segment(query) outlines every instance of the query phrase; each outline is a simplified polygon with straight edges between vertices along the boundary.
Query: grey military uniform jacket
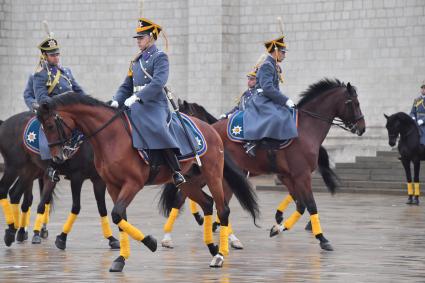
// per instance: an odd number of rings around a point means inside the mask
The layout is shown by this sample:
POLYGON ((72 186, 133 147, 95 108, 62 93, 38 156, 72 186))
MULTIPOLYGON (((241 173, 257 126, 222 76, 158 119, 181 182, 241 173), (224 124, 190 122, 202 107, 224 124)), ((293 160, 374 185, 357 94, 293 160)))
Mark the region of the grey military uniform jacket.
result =
POLYGON ((415 121, 422 120, 424 123, 420 127, 419 125, 420 133, 420 143, 425 145, 425 105, 424 104, 425 96, 421 95, 415 99, 411 110, 410 115, 415 121))
POLYGON ((288 98, 279 91, 279 75, 277 69, 276 63, 273 57, 268 56, 257 72, 257 93, 246 106, 244 114, 244 122, 245 136, 246 140, 260 140, 264 138, 270 138, 278 140, 284 140, 294 138, 298 136, 295 122, 292 117, 290 110, 285 104, 288 98))

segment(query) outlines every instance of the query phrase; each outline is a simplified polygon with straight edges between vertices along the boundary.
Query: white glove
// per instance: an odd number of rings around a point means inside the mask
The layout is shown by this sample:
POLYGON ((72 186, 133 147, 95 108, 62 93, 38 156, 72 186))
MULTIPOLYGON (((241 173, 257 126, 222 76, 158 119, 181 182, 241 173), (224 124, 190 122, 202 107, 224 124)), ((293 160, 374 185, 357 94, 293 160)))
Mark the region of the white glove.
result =
POLYGON ((285 104, 287 107, 292 108, 295 106, 294 102, 290 99, 288 99, 285 104))
POLYGON ((129 107, 136 102, 140 100, 141 99, 137 96, 135 95, 133 95, 131 96, 125 100, 124 105, 128 107, 129 107))
POLYGON ((118 108, 119 107, 119 103, 115 100, 113 100, 110 104, 111 107, 118 108))
POLYGON ((422 119, 418 119, 420 120, 417 120, 417 124, 420 126, 425 123, 424 122, 422 119))
POLYGON ((223 119, 227 118, 227 115, 225 114, 221 114, 219 117, 219 119, 223 119))

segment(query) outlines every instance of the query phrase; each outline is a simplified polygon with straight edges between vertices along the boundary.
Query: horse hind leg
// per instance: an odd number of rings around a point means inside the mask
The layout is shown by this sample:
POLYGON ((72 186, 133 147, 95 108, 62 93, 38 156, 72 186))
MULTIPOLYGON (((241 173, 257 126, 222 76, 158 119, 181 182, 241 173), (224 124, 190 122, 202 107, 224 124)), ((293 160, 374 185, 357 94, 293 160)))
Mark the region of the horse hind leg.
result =
POLYGON ((16 241, 19 242, 23 242, 28 239, 28 229, 30 222, 30 208, 32 204, 33 200, 33 195, 32 191, 33 187, 33 182, 30 182, 29 185, 24 193, 24 196, 23 201, 21 207, 20 221, 19 222, 20 226, 17 233, 16 237, 16 241))
POLYGON ((406 204, 413 204, 413 197, 414 191, 413 187, 411 171, 411 167, 410 165, 411 161, 410 160, 406 158, 402 158, 401 160, 403 167, 404 168, 407 182, 407 186, 408 198, 406 204))
POLYGON ((419 177, 420 175, 420 161, 418 160, 416 161, 414 161, 414 198, 412 204, 417 205, 419 205, 420 187, 419 177))
MULTIPOLYGON (((184 205, 186 197, 182 192, 182 191, 177 189, 174 184, 170 183, 171 184, 167 184, 164 190, 175 190, 176 192, 174 196, 174 200, 173 201, 171 210, 169 214, 166 222, 163 227, 164 235, 163 239, 161 241, 161 245, 162 247, 171 249, 174 248, 174 243, 172 239, 171 234, 172 233, 174 224, 178 216, 180 210, 183 205, 184 205)), ((196 203, 191 200, 189 201, 193 202, 196 207, 196 203)))

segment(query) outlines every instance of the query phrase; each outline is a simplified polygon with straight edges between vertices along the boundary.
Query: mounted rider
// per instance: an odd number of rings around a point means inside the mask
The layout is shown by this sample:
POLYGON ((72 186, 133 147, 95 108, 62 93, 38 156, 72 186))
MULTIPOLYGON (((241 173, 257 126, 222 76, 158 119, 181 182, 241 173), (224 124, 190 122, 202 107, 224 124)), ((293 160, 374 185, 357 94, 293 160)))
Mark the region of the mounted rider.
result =
POLYGON ((138 131, 133 131, 133 146, 137 149, 152 153, 160 151, 169 167, 173 172, 173 179, 176 187, 186 182, 184 177, 181 173, 181 168, 178 160, 176 154, 181 155, 181 146, 179 143, 179 131, 177 122, 172 117, 168 102, 164 88, 167 82, 169 74, 169 62, 167 54, 156 47, 155 43, 162 30, 161 26, 145 18, 139 18, 136 33, 133 37, 137 39, 137 44, 140 50, 136 57, 132 60, 126 77, 124 81, 113 98, 110 106, 117 107, 124 105, 130 108, 131 113, 130 117, 138 131))
POLYGON ((252 100, 252 103, 248 103, 244 113, 244 119, 245 139, 249 142, 244 145, 246 153, 252 157, 255 157, 255 148, 260 140, 281 141, 291 139, 298 136, 295 122, 292 117, 290 109, 294 107, 293 101, 282 93, 279 88, 279 81, 283 82, 279 63, 283 61, 287 51, 283 36, 278 38, 264 43, 267 51, 266 57, 257 72, 256 89, 257 93, 252 100))
POLYGON ((256 81, 256 69, 253 70, 247 74, 247 82, 248 88, 240 97, 237 102, 237 104, 233 109, 226 113, 221 115, 220 118, 226 118, 228 117, 235 112, 239 110, 240 111, 244 111, 248 102, 253 98, 256 93, 256 87, 255 89, 256 81))
MULTIPOLYGON (((28 79, 27 88, 24 93, 24 98, 27 105, 32 111, 34 103, 29 87, 33 83, 33 94, 37 103, 40 104, 51 99, 51 97, 69 92, 74 92, 77 94, 84 94, 83 90, 76 81, 70 69, 61 66, 59 62, 60 58, 60 49, 57 41, 49 30, 48 24, 44 20, 43 24, 47 34, 47 38, 42 41, 38 46, 41 52, 40 59, 35 74, 28 79)), ((39 139, 40 155, 42 160, 50 160, 51 158, 47 140, 41 128, 39 139)), ((52 161, 47 169, 48 174, 53 180, 58 181, 59 179, 54 169, 55 165, 52 161)))
POLYGON ((410 115, 416 122, 419 127, 420 131, 420 143, 425 145, 425 123, 424 125, 425 119, 425 107, 424 103, 425 97, 425 81, 423 81, 421 85, 421 95, 414 100, 413 105, 411 109, 410 115))

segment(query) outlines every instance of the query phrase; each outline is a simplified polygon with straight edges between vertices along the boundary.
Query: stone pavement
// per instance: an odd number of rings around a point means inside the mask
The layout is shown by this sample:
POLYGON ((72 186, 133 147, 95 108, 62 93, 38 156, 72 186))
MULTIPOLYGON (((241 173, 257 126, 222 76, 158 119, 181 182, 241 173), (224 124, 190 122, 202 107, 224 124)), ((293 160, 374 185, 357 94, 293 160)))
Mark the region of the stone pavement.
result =
MULTIPOLYGON (((88 182, 84 185, 81 212, 68 239, 66 251, 59 251, 54 244, 55 235, 59 233, 71 207, 69 183, 62 180, 58 189, 58 197, 49 227, 50 237, 40 245, 33 245, 29 242, 22 244, 16 244, 8 248, 0 241, 0 282, 59 282, 168 282, 398 282, 420 282, 425 280, 425 205, 413 207, 404 204, 405 197, 390 195, 337 194, 315 193, 324 233, 333 245, 335 251, 327 252, 320 250, 318 243, 304 228, 309 218, 304 215, 291 231, 270 239, 269 232, 277 204, 284 196, 284 192, 270 191, 258 192, 262 215, 259 223, 262 228, 256 228, 247 214, 243 212, 234 199, 231 204, 231 219, 236 233, 245 246, 245 250, 237 251, 231 250, 222 269, 212 269, 208 267, 211 257, 202 240, 202 228, 196 225, 187 207, 177 220, 173 236, 176 246, 172 251, 159 247, 155 253, 151 253, 142 244, 131 241, 132 252, 122 274, 108 273, 109 266, 119 252, 109 250, 107 241, 103 239, 93 193, 88 182)), ((165 219, 158 214, 157 203, 159 189, 149 187, 139 193, 128 210, 129 221, 137 226, 146 234, 152 234, 160 241, 162 237, 162 226, 165 219)), ((3 216, 0 220, 0 234, 3 239, 5 225, 3 216)), ((292 204, 285 216, 295 210, 292 204)), ((110 212, 112 208, 108 195, 108 207, 110 212)), ((113 226, 114 235, 119 235, 113 226)), ((35 203, 39 200, 36 194, 35 203)))

